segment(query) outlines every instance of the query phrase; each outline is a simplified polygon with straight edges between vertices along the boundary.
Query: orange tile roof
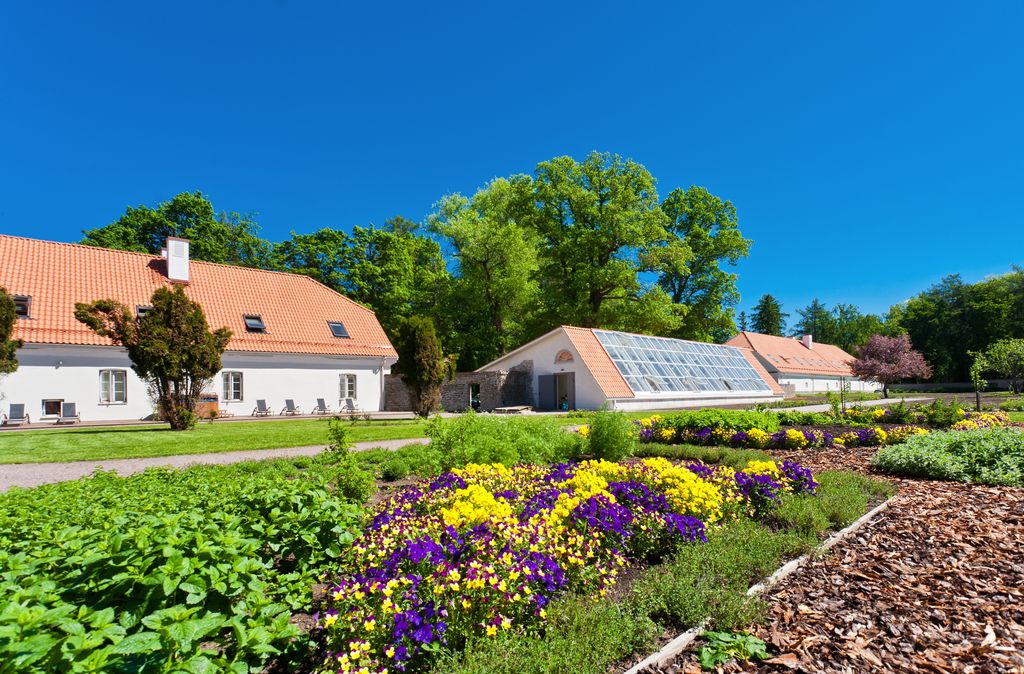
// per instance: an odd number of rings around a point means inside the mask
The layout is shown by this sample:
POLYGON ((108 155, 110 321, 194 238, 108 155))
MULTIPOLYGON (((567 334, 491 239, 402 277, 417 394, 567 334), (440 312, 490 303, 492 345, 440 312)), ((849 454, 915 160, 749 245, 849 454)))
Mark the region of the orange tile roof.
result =
POLYGON ((607 398, 634 398, 635 394, 598 340, 592 329, 567 326, 562 326, 571 343, 607 398))
MULTIPOLYGON (((398 358, 374 312, 306 276, 194 261, 190 262, 190 283, 184 287, 187 295, 202 306, 211 329, 227 326, 234 334, 227 347, 230 351, 362 356, 398 358), (244 314, 260 314, 266 327, 266 333, 247 333, 243 319, 244 314), (351 339, 332 337, 327 321, 342 321, 351 339)), ((74 303, 110 298, 129 306, 148 305, 155 289, 168 284, 165 259, 158 256, 63 243, 0 235, 0 283, 10 294, 31 296, 30 318, 17 321, 14 336, 30 343, 86 345, 111 345, 110 340, 99 336, 74 318, 74 303)))
POLYGON ((751 349, 770 364, 773 369, 785 374, 808 374, 834 376, 854 376, 848 363, 855 358, 837 346, 814 342, 810 350, 798 339, 748 332, 741 332, 726 342, 727 345, 743 347, 751 349))

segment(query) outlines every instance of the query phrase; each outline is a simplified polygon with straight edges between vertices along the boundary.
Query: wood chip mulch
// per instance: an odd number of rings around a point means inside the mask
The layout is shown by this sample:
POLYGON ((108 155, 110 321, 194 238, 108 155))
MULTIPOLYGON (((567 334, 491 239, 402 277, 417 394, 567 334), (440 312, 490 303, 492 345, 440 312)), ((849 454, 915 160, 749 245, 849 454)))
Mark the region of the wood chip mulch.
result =
MULTIPOLYGON (((899 479, 900 494, 890 507, 858 532, 781 583, 764 597, 770 604, 766 622, 752 631, 767 642, 774 659, 759 664, 734 662, 719 668, 719 672, 900 672, 953 673, 1024 672, 1024 489, 899 479)), ((817 470, 840 468, 865 470, 872 451, 851 449, 841 455, 780 453, 778 458, 799 459, 817 470)), ((691 649, 659 672, 670 673, 701 671, 691 649)))

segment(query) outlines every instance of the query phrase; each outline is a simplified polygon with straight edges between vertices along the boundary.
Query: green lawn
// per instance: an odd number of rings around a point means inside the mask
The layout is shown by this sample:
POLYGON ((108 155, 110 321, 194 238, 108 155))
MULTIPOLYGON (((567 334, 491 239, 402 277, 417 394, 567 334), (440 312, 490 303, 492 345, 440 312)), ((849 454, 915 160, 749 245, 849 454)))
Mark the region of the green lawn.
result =
MULTIPOLYGON (((309 420, 253 421, 201 423, 191 432, 172 432, 169 428, 148 426, 89 427, 0 432, 0 463, 29 463, 171 456, 179 454, 208 453, 327 444, 327 419, 309 420)), ((359 422, 349 428, 352 442, 418 438, 425 436, 425 422, 411 420, 359 422)))
POLYGON ((1011 421, 1020 423, 1024 423, 1024 412, 1009 412, 1008 414, 1011 421))

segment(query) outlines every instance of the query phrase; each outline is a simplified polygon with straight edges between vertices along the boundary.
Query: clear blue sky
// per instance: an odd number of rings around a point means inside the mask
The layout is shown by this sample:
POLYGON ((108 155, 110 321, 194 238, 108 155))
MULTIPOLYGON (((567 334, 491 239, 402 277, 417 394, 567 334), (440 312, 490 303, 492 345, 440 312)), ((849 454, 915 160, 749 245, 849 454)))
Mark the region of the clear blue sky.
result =
POLYGON ((0 7, 0 233, 75 241, 83 229, 111 223, 128 205, 154 204, 186 189, 206 191, 217 209, 256 212, 265 237, 278 241, 290 232, 381 222, 395 213, 421 221, 442 194, 473 191, 493 177, 531 171, 537 162, 563 153, 581 158, 592 149, 617 152, 643 163, 658 179, 661 192, 698 183, 736 204, 743 232, 755 241, 751 256, 739 267, 744 309, 765 292, 775 293, 790 312, 815 297, 879 312, 954 271, 973 281, 1024 262, 1024 7, 1021 3, 799 2, 362 3, 262 2, 34 2, 11 0, 0 7))

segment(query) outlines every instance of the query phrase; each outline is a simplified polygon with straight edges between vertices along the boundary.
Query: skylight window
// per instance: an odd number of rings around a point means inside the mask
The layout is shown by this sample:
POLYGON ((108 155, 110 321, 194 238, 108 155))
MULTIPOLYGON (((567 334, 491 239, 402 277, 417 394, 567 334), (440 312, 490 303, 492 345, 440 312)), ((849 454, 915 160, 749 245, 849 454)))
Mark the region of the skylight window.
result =
POLYGON ((332 333, 335 338, 351 338, 344 324, 339 321, 329 321, 328 324, 332 333))
POLYGON ((31 296, 14 295, 12 298, 15 304, 15 312, 18 319, 26 319, 30 318, 31 296))
POLYGON ((247 331, 254 333, 266 333, 266 327, 260 315, 245 315, 243 316, 247 331))

